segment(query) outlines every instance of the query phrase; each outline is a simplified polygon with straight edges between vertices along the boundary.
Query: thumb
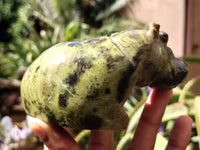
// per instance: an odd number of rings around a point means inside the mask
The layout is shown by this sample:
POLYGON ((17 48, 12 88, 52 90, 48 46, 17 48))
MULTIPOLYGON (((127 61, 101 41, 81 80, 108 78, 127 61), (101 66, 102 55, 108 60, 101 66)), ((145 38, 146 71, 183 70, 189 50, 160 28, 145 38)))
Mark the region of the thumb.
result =
POLYGON ((46 147, 50 150, 59 150, 63 149, 68 150, 80 150, 80 148, 79 146, 71 136, 66 130, 59 126, 46 124, 46 123, 38 119, 34 118, 32 118, 28 123, 29 126, 38 137, 42 140, 46 147))

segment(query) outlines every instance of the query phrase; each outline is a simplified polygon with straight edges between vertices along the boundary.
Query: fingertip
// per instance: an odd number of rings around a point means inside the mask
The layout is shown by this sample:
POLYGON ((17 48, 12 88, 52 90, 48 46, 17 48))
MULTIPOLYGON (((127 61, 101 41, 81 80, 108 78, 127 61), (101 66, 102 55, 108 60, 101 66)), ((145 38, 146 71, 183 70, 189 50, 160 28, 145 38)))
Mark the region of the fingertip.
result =
POLYGON ((32 116, 27 116, 28 127, 29 126, 31 128, 36 128, 40 126, 41 127, 44 129, 48 129, 49 127, 47 126, 49 125, 37 118, 31 117, 32 116))
POLYGON ((172 95, 172 90, 167 90, 165 91, 156 89, 152 89, 149 96, 148 97, 146 103, 147 106, 151 106, 152 104, 156 102, 157 103, 163 104, 165 105, 169 100, 172 95))
POLYGON ((186 136, 190 136, 186 134, 188 133, 189 135, 192 127, 193 120, 191 120, 193 119, 188 116, 184 115, 183 115, 179 117, 175 120, 174 126, 172 130, 172 133, 173 131, 176 135, 177 133, 175 132, 177 132, 182 131, 181 130, 186 132, 182 133, 182 135, 185 134, 186 136))
POLYGON ((176 123, 177 122, 180 124, 184 125, 185 124, 192 125, 193 121, 191 117, 183 115, 181 116, 180 116, 176 119, 176 123))
POLYGON ((192 126, 193 120, 188 116, 181 116, 176 119, 170 135, 169 137, 169 141, 166 149, 168 150, 175 149, 185 149, 190 139, 192 126))
POLYGON ((28 125, 37 136, 44 142, 48 140, 47 129, 48 131, 48 125, 47 125, 43 122, 38 119, 34 118, 30 121, 28 121, 28 125))
POLYGON ((193 121, 192 118, 191 118, 188 116, 184 115, 179 117, 175 120, 174 126, 172 130, 173 133, 174 131, 174 134, 179 134, 179 133, 184 136, 185 136, 186 141, 187 140, 186 137, 189 138, 191 134, 192 125, 193 121), (182 134, 181 131, 184 131, 182 134))

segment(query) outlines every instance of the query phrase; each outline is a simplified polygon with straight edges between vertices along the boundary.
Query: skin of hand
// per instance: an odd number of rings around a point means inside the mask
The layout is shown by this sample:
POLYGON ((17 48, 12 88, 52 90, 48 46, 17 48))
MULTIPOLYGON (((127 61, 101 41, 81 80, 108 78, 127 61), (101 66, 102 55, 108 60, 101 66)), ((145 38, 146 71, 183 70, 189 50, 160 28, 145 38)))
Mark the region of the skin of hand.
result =
MULTIPOLYGON (((153 89, 150 94, 145 105, 137 128, 128 150, 153 150, 154 148, 157 132, 161 122, 161 120, 168 102, 172 94, 172 91, 161 91, 153 89)), ((37 119, 33 119, 33 121, 29 122, 29 125, 35 133, 44 143, 48 150, 80 150, 79 146, 69 133, 61 127, 47 124, 37 119)), ((185 150, 190 138, 192 125, 192 119, 187 116, 181 116, 176 119, 174 126, 169 137, 168 144, 165 150, 185 150)), ((114 150, 113 141, 113 131, 91 131, 89 142, 89 150, 114 150)))

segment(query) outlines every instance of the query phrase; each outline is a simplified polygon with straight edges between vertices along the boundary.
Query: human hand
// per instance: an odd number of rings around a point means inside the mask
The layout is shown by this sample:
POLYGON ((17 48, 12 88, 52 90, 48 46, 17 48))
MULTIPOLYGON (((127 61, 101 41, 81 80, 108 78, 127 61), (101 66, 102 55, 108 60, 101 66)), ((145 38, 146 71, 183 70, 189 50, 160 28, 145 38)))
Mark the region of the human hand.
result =
MULTIPOLYGON (((146 103, 142 114, 137 128, 134 136, 129 147, 129 150, 153 150, 158 129, 160 125, 163 114, 172 93, 171 91, 164 91, 152 90, 152 91, 146 103)), ((39 137, 50 150, 80 150, 80 147, 67 131, 61 127, 53 125, 49 125, 39 120, 29 124, 31 128, 39 137)), ((186 147, 190 138, 192 123, 192 119, 187 116, 181 116, 176 120, 173 128, 171 132, 166 150, 184 150, 186 147)), ((89 142, 89 150, 114 150, 113 143, 113 131, 91 131, 89 142)))

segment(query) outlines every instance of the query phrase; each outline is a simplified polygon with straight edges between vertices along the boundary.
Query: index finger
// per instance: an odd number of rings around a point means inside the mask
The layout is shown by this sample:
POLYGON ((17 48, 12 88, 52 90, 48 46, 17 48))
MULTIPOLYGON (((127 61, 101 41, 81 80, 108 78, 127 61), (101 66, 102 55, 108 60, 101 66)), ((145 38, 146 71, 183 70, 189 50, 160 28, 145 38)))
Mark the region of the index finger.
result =
POLYGON ((160 125, 161 120, 164 113, 165 108, 172 94, 172 91, 161 91, 154 89, 151 92, 145 105, 137 128, 135 132, 135 134, 131 143, 129 150, 138 149, 142 150, 149 149, 154 149, 154 146, 157 133, 158 129, 160 125))

